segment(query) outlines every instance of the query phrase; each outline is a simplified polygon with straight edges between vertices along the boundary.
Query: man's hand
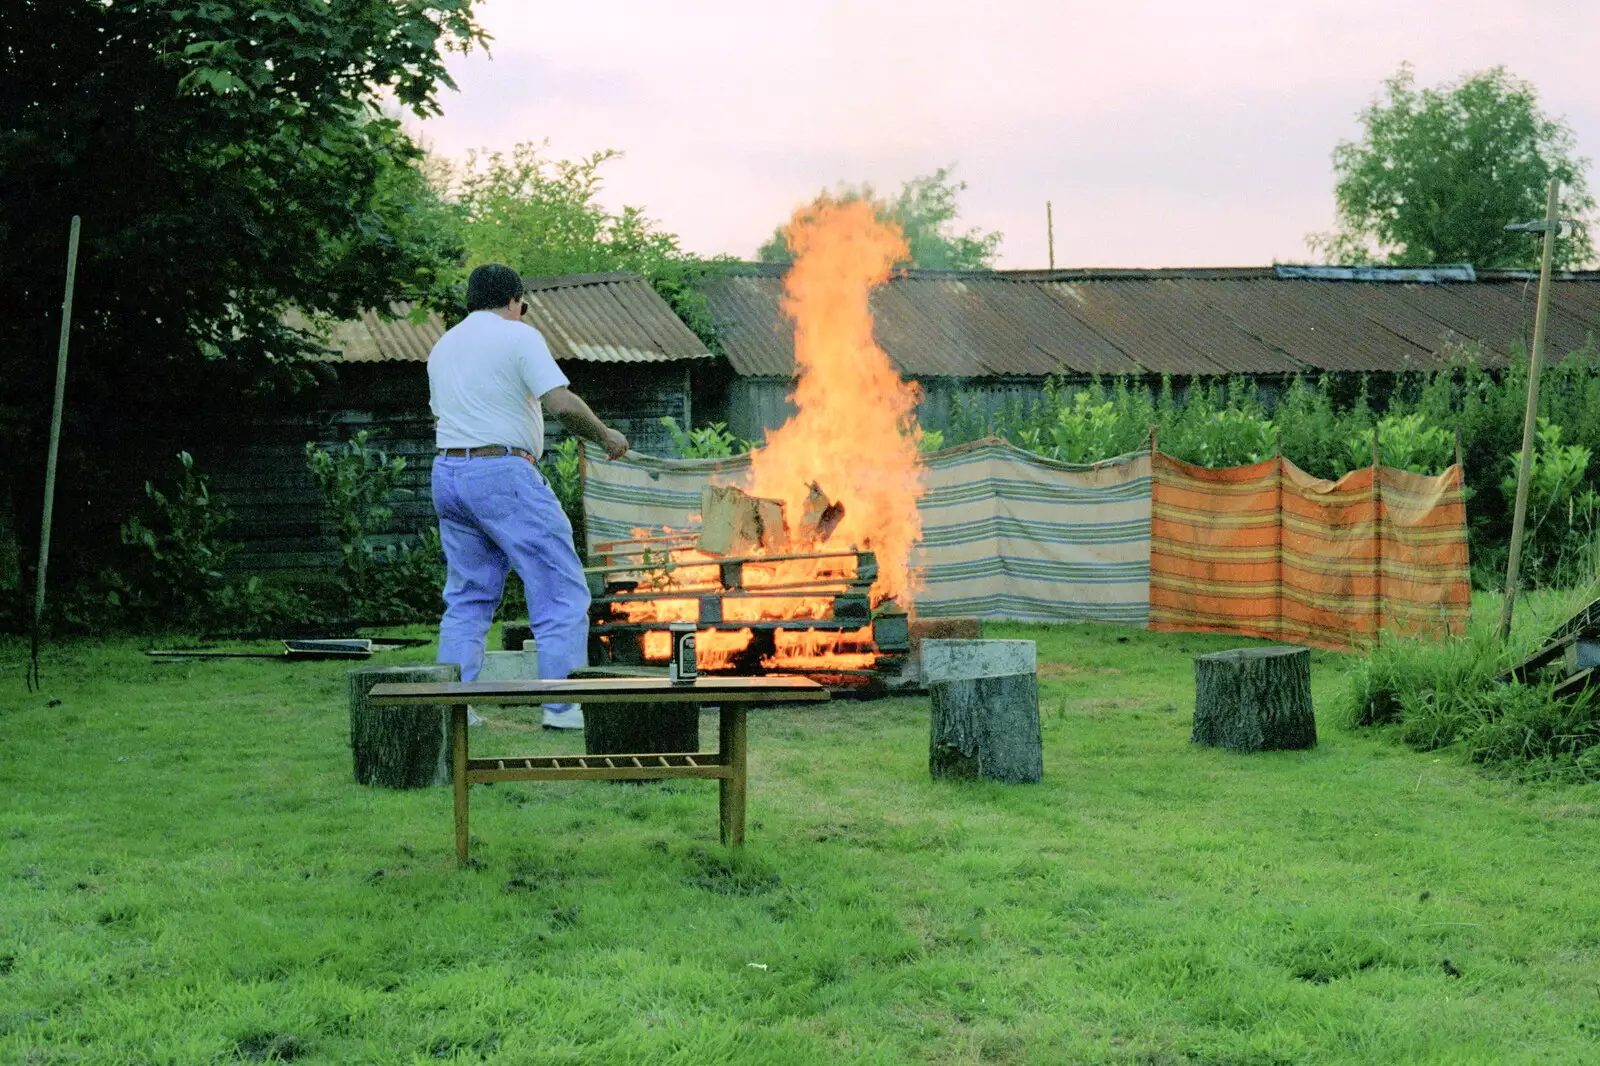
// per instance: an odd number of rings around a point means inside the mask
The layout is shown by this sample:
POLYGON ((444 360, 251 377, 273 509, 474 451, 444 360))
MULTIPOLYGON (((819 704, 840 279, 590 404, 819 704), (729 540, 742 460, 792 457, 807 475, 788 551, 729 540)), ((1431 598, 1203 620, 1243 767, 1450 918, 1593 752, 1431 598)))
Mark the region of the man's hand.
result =
POLYGON ((601 444, 608 460, 615 460, 623 458, 629 450, 629 443, 627 439, 622 433, 611 427, 606 427, 603 440, 601 444))

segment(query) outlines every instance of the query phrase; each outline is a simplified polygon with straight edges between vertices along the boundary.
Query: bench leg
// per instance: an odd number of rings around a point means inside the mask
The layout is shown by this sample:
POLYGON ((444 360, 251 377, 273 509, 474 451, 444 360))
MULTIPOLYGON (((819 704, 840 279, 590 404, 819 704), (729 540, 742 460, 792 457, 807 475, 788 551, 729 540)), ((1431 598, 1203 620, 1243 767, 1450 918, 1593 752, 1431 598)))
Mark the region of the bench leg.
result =
POLYGON ((720 751, 731 775, 719 781, 720 830, 722 843, 733 846, 741 846, 744 841, 747 769, 747 725, 746 710, 744 704, 722 705, 719 715, 720 751))
POLYGON ((451 706, 452 779, 454 794, 454 814, 455 844, 458 866, 466 866, 469 855, 467 761, 468 756, 467 741, 467 706, 463 704, 451 706))

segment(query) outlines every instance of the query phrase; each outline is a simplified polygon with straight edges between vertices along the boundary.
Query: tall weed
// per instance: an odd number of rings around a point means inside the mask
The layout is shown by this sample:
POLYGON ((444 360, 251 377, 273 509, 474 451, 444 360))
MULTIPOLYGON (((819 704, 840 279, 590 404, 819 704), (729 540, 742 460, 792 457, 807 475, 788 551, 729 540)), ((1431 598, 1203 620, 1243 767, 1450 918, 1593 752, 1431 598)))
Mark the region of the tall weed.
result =
POLYGON ((1498 680, 1533 652, 1555 625, 1593 596, 1593 590, 1545 602, 1543 609, 1527 610, 1511 641, 1503 643, 1497 637, 1498 612, 1481 612, 1466 636, 1435 642, 1390 637, 1350 671, 1348 688, 1335 710, 1336 722, 1345 729, 1390 726, 1396 739, 1421 751, 1451 749, 1474 762, 1521 779, 1600 780, 1600 696, 1588 692, 1568 701, 1554 698, 1554 682, 1564 673, 1558 665, 1524 683, 1498 680))

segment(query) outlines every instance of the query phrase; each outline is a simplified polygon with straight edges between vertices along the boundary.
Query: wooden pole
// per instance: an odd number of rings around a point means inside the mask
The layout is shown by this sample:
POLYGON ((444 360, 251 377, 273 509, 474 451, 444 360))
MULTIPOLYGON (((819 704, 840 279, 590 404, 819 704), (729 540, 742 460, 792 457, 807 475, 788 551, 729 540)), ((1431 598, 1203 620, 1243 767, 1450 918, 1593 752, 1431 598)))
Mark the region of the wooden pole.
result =
MULTIPOLYGON (((582 438, 575 438, 577 442, 578 472, 578 498, 576 512, 579 521, 576 533, 578 542, 576 546, 580 560, 587 562, 589 546, 588 542, 587 515, 584 499, 586 493, 587 463, 585 443, 582 438)), ((604 565, 610 565, 610 561, 607 557, 604 565)))
POLYGON ((60 435, 63 418, 67 363, 76 268, 81 222, 80 216, 73 215, 70 223, 68 252, 51 428, 48 449, 36 584, 35 608, 31 641, 31 652, 27 683, 31 690, 39 685, 39 643, 45 599, 46 580, 53 515, 53 499, 57 471, 60 435))
POLYGON ((1276 612, 1275 631, 1279 639, 1283 639, 1284 623, 1284 490, 1285 476, 1281 432, 1280 428, 1275 431, 1276 518, 1275 543, 1276 612))
POLYGON ((1536 313, 1529 372, 1523 436, 1508 558, 1505 591, 1498 637, 1503 641, 1510 637, 1518 588, 1522 543, 1524 534, 1530 470, 1537 422, 1540 378, 1546 326, 1550 277, 1554 246, 1558 225, 1557 216, 1559 181, 1552 179, 1548 187, 1536 313))
POLYGON ((1053 271, 1055 267, 1054 245, 1053 238, 1053 207, 1052 202, 1047 200, 1047 236, 1049 269, 1053 271))

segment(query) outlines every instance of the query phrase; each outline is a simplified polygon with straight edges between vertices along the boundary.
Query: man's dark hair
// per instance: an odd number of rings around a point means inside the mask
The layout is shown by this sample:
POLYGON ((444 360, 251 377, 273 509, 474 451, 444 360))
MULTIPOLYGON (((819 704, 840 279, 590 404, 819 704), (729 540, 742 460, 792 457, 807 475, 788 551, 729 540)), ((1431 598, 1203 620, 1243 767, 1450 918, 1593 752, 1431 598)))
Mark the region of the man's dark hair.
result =
POLYGON ((512 300, 523 295, 524 289, 521 279, 517 272, 507 265, 496 263, 489 263, 476 267, 469 276, 467 284, 467 308, 469 312, 502 308, 512 300))

